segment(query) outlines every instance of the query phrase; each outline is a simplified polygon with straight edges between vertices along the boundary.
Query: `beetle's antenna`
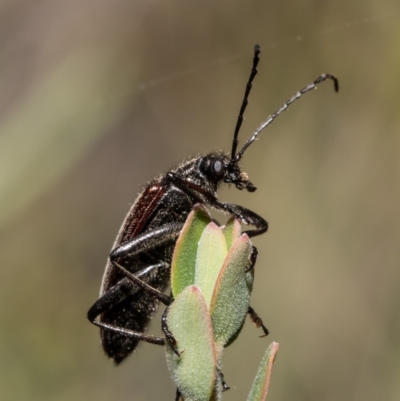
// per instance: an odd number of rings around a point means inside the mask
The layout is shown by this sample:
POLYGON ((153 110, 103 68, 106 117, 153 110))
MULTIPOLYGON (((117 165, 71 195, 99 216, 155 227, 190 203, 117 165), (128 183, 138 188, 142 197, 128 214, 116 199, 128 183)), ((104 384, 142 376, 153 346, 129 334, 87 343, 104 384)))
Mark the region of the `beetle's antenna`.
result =
POLYGON ((275 119, 277 117, 284 111, 294 102, 299 99, 302 95, 316 88, 318 84, 328 79, 333 80, 334 84, 334 88, 337 93, 339 89, 339 84, 338 80, 334 75, 328 74, 323 74, 314 81, 299 91, 291 98, 287 101, 276 111, 271 115, 270 115, 266 121, 262 123, 244 145, 242 149, 234 157, 234 161, 232 157, 232 162, 235 163, 239 162, 247 148, 255 141, 259 133, 272 123, 275 119))
POLYGON ((235 128, 233 141, 232 146, 231 159, 234 160, 236 152, 238 143, 238 134, 244 118, 244 113, 248 103, 248 97, 252 87, 252 83, 257 73, 257 66, 259 61, 260 47, 257 43, 254 47, 254 51, 253 64, 251 71, 250 76, 247 83, 244 96, 241 107, 239 113, 237 123, 235 128))

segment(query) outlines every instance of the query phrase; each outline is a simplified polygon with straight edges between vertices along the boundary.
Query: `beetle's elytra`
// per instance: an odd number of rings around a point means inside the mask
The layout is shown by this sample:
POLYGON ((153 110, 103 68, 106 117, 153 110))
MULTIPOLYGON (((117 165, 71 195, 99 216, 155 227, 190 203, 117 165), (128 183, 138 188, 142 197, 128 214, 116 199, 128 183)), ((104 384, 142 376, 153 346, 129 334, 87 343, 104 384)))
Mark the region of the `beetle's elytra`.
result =
MULTIPOLYGON (((222 184, 233 184, 238 189, 253 192, 257 189, 248 179, 248 175, 240 170, 239 163, 247 149, 264 129, 280 114, 305 93, 315 88, 317 84, 329 79, 333 80, 336 92, 338 89, 338 79, 331 74, 323 74, 288 100, 262 124, 245 143, 241 149, 237 151, 239 133, 253 80, 257 73, 257 66, 259 61, 260 47, 255 45, 253 62, 233 137, 232 146, 230 155, 220 152, 212 152, 206 155, 187 160, 161 177, 152 180, 135 201, 122 224, 109 256, 101 285, 100 296, 88 312, 88 319, 100 328, 102 344, 106 354, 118 364, 122 361, 133 351, 140 340, 161 345, 165 344, 165 338, 145 334, 149 320, 157 308, 159 300, 168 305, 171 298, 163 293, 169 283, 170 265, 175 242, 188 215, 196 203, 208 205, 221 212, 235 217, 243 224, 255 227, 245 232, 251 237, 267 232, 268 225, 265 219, 254 212, 242 206, 219 201, 217 195, 218 187, 222 184)), ((267 331, 252 308, 248 311, 253 321, 267 331)), ((173 341, 163 319, 163 329, 168 341, 173 341)))

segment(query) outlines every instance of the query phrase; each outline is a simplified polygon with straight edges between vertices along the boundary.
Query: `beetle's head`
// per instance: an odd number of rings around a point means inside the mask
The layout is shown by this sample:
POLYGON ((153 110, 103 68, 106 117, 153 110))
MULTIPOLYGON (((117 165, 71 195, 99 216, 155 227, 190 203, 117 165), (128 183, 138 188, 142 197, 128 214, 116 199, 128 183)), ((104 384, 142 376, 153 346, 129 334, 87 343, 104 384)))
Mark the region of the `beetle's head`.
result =
POLYGON ((250 192, 254 192, 257 188, 249 181, 247 173, 241 171, 238 164, 234 159, 230 159, 227 155, 220 153, 213 153, 206 156, 199 158, 197 162, 197 166, 202 175, 206 178, 208 182, 213 183, 217 185, 223 182, 234 185, 241 190, 245 189, 250 192))
MULTIPOLYGON (((219 184, 223 182, 234 185, 241 190, 245 189, 250 192, 254 192, 257 188, 249 181, 247 173, 241 171, 238 164, 249 147, 257 138, 259 134, 296 100, 305 93, 310 91, 315 88, 317 84, 328 79, 333 80, 335 91, 339 89, 337 78, 330 74, 323 74, 313 82, 298 92, 289 100, 275 112, 268 117, 256 130, 248 140, 244 144, 240 150, 237 149, 239 142, 238 137, 240 128, 244 119, 244 112, 248 103, 248 98, 252 85, 253 80, 257 73, 257 67, 259 60, 260 48, 257 44, 254 48, 253 64, 249 79, 247 83, 244 98, 240 109, 238 118, 233 137, 231 155, 229 156, 222 153, 214 153, 198 158, 193 166, 198 174, 199 184, 207 188, 208 185, 214 192, 219 184)), ((191 173, 193 178, 193 171, 191 173)))

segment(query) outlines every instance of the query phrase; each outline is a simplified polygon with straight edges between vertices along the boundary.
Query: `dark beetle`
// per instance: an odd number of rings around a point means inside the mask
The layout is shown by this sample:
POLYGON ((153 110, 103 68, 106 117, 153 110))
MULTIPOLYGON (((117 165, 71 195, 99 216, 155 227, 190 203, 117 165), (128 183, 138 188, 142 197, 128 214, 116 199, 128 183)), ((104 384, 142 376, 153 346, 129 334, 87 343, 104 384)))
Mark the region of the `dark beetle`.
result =
MULTIPOLYGON (((245 232, 251 237, 265 233, 269 224, 260 216, 242 206, 220 202, 217 197, 218 186, 224 183, 235 185, 237 189, 253 192, 257 189, 249 180, 247 174, 240 171, 239 162, 249 146, 263 129, 267 127, 276 117, 303 94, 315 88, 318 83, 330 79, 334 81, 335 90, 338 91, 338 81, 333 75, 323 74, 310 84, 298 92, 262 124, 237 153, 238 135, 242 122, 253 80, 257 72, 260 49, 256 44, 254 51, 253 65, 244 96, 234 134, 231 155, 217 152, 185 161, 175 169, 158 178, 154 179, 138 197, 125 218, 115 241, 107 263, 101 287, 100 297, 88 312, 88 319, 101 328, 101 339, 105 353, 118 364, 132 352, 140 340, 161 345, 165 345, 165 339, 144 334, 150 318, 157 308, 159 300, 168 305, 171 298, 163 293, 169 283, 170 265, 176 239, 188 215, 196 203, 206 204, 221 212, 235 217, 243 224, 256 227, 245 232), (100 321, 95 320, 100 315, 100 321)), ((263 328, 265 334, 269 333, 251 307, 248 312, 253 321, 263 328)), ((167 329, 164 316, 162 326, 167 339, 173 345, 175 341, 167 329)))

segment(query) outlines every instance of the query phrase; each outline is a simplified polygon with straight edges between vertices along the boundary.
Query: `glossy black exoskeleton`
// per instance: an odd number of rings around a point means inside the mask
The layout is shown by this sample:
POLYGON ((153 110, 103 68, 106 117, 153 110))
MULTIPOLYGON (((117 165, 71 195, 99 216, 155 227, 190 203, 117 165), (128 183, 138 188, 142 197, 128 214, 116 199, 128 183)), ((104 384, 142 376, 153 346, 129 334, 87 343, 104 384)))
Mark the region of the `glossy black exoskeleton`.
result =
MULTIPOLYGON (((331 79, 338 91, 338 80, 330 74, 323 74, 313 82, 298 92, 262 124, 237 153, 238 135, 242 122, 253 80, 256 75, 260 51, 259 46, 255 46, 252 70, 246 88, 234 133, 231 154, 217 152, 187 160, 163 176, 153 179, 138 197, 125 218, 112 248, 104 274, 99 298, 88 312, 88 320, 100 327, 102 344, 106 354, 118 364, 132 352, 140 340, 161 345, 165 345, 165 339, 145 334, 149 320, 157 308, 159 300, 168 306, 171 298, 163 293, 169 283, 170 264, 176 240, 188 215, 196 203, 206 204, 221 212, 236 217, 243 225, 250 225, 255 228, 245 232, 251 237, 265 233, 268 227, 266 220, 254 212, 242 206, 219 201, 217 195, 218 187, 222 184, 233 184, 238 189, 253 192, 257 189, 248 179, 248 175, 240 170, 239 163, 246 150, 257 137, 274 119, 303 94, 315 88, 318 83, 331 79)), ((251 307, 248 313, 254 322, 264 330, 264 334, 269 333, 251 307)), ((162 327, 168 341, 173 345, 174 339, 167 329, 163 315, 162 327)), ((256 249, 253 254, 255 260, 256 249)))

